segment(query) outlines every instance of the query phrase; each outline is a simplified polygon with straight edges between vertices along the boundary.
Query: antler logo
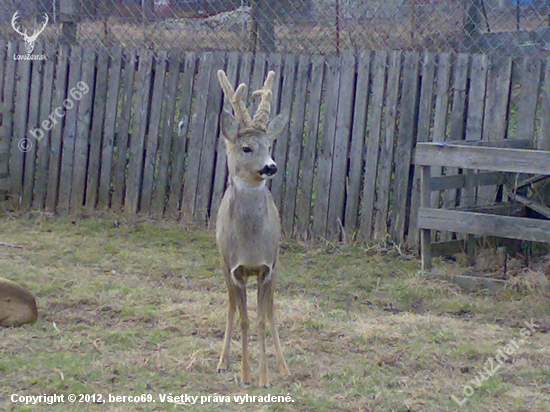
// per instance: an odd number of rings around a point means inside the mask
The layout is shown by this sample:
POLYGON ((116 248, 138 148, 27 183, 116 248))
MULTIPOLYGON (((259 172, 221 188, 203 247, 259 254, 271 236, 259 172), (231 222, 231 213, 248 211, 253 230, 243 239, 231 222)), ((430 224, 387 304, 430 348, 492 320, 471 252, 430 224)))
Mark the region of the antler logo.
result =
POLYGON ((21 35, 26 44, 25 47, 28 54, 32 53, 34 49, 36 40, 38 36, 45 28, 49 20, 48 16, 49 15, 45 14, 45 20, 41 29, 37 30, 34 30, 34 32, 30 37, 27 33, 26 29, 23 33, 20 28, 17 24, 18 14, 18 10, 13 16, 11 23, 13 28, 17 33, 21 35))

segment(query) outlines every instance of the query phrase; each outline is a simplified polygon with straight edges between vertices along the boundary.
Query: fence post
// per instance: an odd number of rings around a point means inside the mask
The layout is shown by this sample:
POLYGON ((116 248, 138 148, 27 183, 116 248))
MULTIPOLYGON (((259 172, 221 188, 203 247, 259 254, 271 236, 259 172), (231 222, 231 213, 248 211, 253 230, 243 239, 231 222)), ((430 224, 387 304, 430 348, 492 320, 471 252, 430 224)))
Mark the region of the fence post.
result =
POLYGON ((276 52, 276 47, 274 25, 274 18, 275 13, 273 9, 275 2, 270 3, 269 0, 251 0, 253 26, 252 33, 253 48, 257 51, 262 52, 276 52))
POLYGON ((59 0, 59 21, 62 23, 60 43, 65 44, 75 44, 77 40, 77 28, 80 17, 79 3, 78 0, 59 0))

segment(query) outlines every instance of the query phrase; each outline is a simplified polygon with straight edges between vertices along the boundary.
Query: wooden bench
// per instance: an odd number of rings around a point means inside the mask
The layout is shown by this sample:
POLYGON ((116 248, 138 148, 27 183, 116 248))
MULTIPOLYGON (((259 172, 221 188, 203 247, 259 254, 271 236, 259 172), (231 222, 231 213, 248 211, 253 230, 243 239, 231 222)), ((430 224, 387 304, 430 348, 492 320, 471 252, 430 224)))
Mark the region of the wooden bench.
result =
MULTIPOLYGON (((498 206, 493 210, 486 208, 480 214, 469 202, 476 187, 486 185, 504 184, 509 178, 509 173, 533 174, 547 178, 550 174, 550 152, 546 151, 527 149, 529 143, 522 140, 511 140, 495 142, 428 143, 417 143, 415 155, 415 163, 420 169, 420 206, 418 212, 418 227, 420 231, 422 271, 432 270, 432 257, 431 230, 437 230, 468 234, 466 245, 467 253, 471 255, 474 247, 473 236, 492 236, 538 242, 550 243, 550 220, 507 216, 498 213, 498 206), (451 209, 439 209, 430 207, 430 195, 432 191, 443 190, 449 188, 459 188, 464 190, 466 207, 451 209), (431 177, 430 166, 454 167, 468 170, 461 175, 431 177), (485 172, 474 172, 481 169, 485 172)), ((540 204, 535 210, 550 219, 550 208, 540 204)), ((510 193, 509 197, 513 200, 524 204, 531 202, 523 196, 510 193)))

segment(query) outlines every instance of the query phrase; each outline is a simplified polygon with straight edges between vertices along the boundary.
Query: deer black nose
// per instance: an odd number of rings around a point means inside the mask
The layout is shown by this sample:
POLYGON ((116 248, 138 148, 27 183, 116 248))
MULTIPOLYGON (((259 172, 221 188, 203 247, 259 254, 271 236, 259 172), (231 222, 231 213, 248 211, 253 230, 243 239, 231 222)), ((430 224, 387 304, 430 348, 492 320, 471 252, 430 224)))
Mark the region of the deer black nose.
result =
POLYGON ((272 176, 276 174, 277 170, 278 170, 276 165, 274 164, 270 164, 272 165, 266 165, 261 171, 260 169, 260 174, 263 175, 272 176))

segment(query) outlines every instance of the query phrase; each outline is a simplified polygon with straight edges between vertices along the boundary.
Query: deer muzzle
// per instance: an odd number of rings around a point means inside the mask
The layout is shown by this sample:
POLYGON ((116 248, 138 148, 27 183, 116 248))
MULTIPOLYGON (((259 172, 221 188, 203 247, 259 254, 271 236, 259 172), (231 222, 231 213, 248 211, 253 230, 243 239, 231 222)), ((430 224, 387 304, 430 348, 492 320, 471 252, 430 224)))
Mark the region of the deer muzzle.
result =
POLYGON ((259 174, 262 176, 271 177, 277 173, 277 166, 274 162, 273 164, 267 165, 259 171, 259 174))

